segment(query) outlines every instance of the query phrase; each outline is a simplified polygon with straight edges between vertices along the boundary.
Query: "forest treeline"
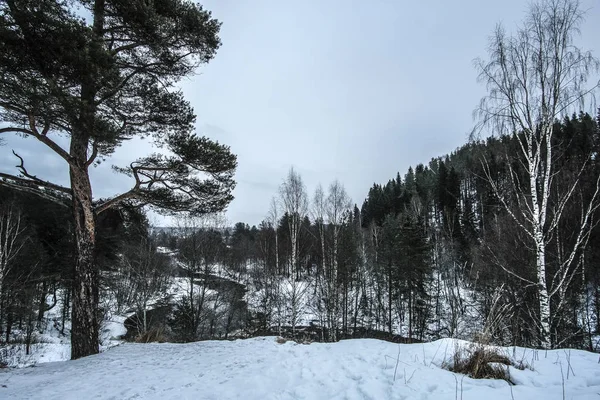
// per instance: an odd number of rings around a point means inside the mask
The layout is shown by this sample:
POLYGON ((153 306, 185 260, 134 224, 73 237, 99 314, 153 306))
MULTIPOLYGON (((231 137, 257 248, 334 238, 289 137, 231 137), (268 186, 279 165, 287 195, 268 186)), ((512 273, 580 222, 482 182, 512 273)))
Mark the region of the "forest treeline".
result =
MULTIPOLYGON (((413 340, 429 340, 442 337, 476 338, 501 344, 541 347, 535 246, 520 225, 521 194, 527 192, 527 174, 518 153, 519 136, 504 136, 470 142, 452 153, 410 168, 384 184, 374 183, 361 206, 353 205, 340 181, 309 193, 298 173, 292 169, 273 198, 270 212, 257 227, 240 222, 231 227, 212 217, 181 218, 176 229, 152 229, 142 211, 134 207, 119 207, 98 219, 98 248, 95 255, 101 278, 99 297, 104 320, 114 314, 136 313, 137 332, 141 335, 161 326, 161 335, 175 341, 282 332, 296 336, 307 324, 319 328, 319 339, 333 341, 367 331, 383 331, 413 340), (169 288, 174 278, 187 283, 181 297, 168 303, 169 288), (163 300, 162 315, 155 314, 163 300)), ((580 235, 582 220, 598 189, 600 137, 598 119, 583 113, 556 122, 553 140, 555 175, 550 197, 550 213, 562 212, 546 248, 547 277, 551 288, 552 345, 593 348, 592 337, 600 332, 600 260, 598 216, 594 208, 590 228, 580 235), (554 201, 577 181, 567 206, 554 201), (570 250, 581 240, 573 255, 570 250)), ((68 327, 74 240, 66 209, 27 193, 2 189, 0 220, 2 283, 0 321, 3 342, 10 341, 14 329, 30 340, 48 325, 44 315, 53 307, 62 308, 53 322, 62 333, 68 327)))

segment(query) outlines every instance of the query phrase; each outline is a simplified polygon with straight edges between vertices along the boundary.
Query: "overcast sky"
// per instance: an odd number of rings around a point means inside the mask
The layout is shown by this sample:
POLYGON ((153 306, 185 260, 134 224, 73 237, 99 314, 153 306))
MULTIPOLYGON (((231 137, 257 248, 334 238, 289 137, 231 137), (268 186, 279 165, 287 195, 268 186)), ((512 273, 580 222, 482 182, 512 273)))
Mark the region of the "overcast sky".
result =
MULTIPOLYGON (((385 182, 400 171, 403 175, 410 166, 450 152, 465 143, 473 125, 472 112, 485 90, 477 81, 472 59, 486 56, 486 45, 496 23, 501 22, 511 31, 522 19, 528 3, 523 0, 396 0, 347 1, 321 0, 290 1, 274 0, 205 0, 201 3, 222 23, 221 36, 223 44, 214 60, 181 85, 197 114, 197 131, 230 146, 239 160, 235 197, 226 214, 231 223, 242 221, 256 225, 265 217, 271 198, 292 165, 301 173, 311 197, 319 181, 325 187, 336 178, 343 183, 353 200, 360 206, 373 182, 385 182)), ((0 170, 14 172, 15 159, 10 152, 13 148, 26 159, 29 172, 65 183, 68 177, 66 165, 31 140, 8 137, 7 145, 0 148, 0 170)), ((110 169, 110 164, 123 165, 148 152, 149 144, 139 141, 125 143, 108 163, 93 171, 94 196, 110 196, 127 189, 131 183, 128 178, 116 175, 110 169)), ((579 42, 582 47, 600 55, 600 0, 582 0, 584 8, 589 9, 579 42)), ((169 223, 157 217, 154 221, 160 225, 169 223)))

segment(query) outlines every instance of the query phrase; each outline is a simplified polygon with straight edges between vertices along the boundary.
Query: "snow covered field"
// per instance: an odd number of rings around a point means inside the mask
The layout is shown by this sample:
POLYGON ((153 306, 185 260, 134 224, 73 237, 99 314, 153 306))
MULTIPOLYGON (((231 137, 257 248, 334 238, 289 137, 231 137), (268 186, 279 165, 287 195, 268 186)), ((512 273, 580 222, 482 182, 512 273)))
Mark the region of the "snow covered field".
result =
POLYGON ((344 341, 332 344, 278 344, 272 336, 245 340, 196 342, 189 344, 123 344, 98 355, 79 360, 41 364, 35 367, 0 371, 0 398, 7 399, 284 399, 509 399, 563 399, 563 373, 565 399, 598 399, 600 391, 600 368, 597 354, 572 350, 569 357, 572 370, 567 378, 567 352, 559 350, 537 353, 539 361, 532 350, 507 348, 505 353, 515 354, 517 359, 534 360, 533 370, 518 370, 511 368, 511 376, 518 384, 511 387, 503 380, 475 380, 440 369, 444 359, 449 360, 457 342, 447 339, 425 344, 401 345, 370 339, 344 341))

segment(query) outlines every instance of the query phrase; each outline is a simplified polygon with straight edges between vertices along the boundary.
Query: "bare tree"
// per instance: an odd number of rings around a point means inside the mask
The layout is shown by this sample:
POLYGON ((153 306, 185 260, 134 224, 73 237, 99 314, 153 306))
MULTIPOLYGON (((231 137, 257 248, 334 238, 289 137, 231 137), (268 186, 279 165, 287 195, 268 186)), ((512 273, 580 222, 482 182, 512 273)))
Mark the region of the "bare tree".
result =
POLYGON ((257 290, 256 295, 257 302, 255 306, 260 310, 257 314, 258 320, 258 326, 257 327, 259 331, 266 331, 272 322, 279 322, 282 318, 274 318, 281 316, 280 310, 277 306, 277 270, 272 266, 273 242, 274 231, 269 215, 266 220, 261 223, 256 237, 257 265, 250 273, 251 278, 257 290))
POLYGON ((267 218, 268 223, 272 225, 275 234, 274 239, 275 237, 275 250, 276 272, 281 273, 280 269, 279 256, 278 230, 279 218, 279 206, 276 198, 274 196, 271 201, 270 206, 269 212, 267 218))
MULTIPOLYGON (((318 317, 322 327, 330 328, 329 319, 330 314, 328 305, 329 293, 329 283, 325 275, 327 270, 326 235, 326 198, 321 184, 318 184, 313 197, 312 211, 312 215, 314 222, 317 227, 318 231, 321 256, 320 271, 317 267, 316 282, 315 288, 319 295, 314 297, 313 311, 318 317)), ((322 329, 322 340, 325 340, 324 331, 326 330, 322 329)))
POLYGON ((287 321, 290 323, 292 331, 292 337, 296 337, 296 328, 301 322, 306 312, 307 308, 306 295, 310 286, 307 281, 299 280, 293 272, 289 277, 284 279, 281 283, 282 289, 281 288, 282 299, 286 304, 286 313, 287 321))
MULTIPOLYGON (((278 227, 279 221, 279 214, 280 206, 277 198, 274 196, 271 200, 270 207, 267 217, 268 224, 271 225, 274 231, 274 238, 275 246, 274 250, 275 254, 275 274, 281 274, 281 269, 279 255, 279 231, 278 227)), ((272 286, 271 302, 273 306, 278 329, 278 334, 281 335, 283 318, 284 313, 282 296, 281 291, 281 284, 278 278, 275 277, 269 282, 269 286, 272 286)))
POLYGON ((338 252, 341 227, 344 221, 345 215, 350 211, 351 205, 351 201, 343 185, 339 181, 335 180, 330 186, 326 204, 326 211, 328 222, 332 229, 332 265, 333 270, 337 275, 338 265, 338 252))
POLYGON ((289 285, 285 288, 288 293, 287 299, 290 301, 292 332, 295 336, 295 328, 302 312, 301 306, 306 290, 300 282, 298 282, 299 274, 298 261, 299 243, 303 220, 307 214, 308 210, 308 203, 306 189, 301 177, 293 168, 291 168, 286 179, 282 184, 280 188, 280 195, 283 211, 287 214, 291 249, 289 264, 290 268, 289 274, 290 280, 289 285))
MULTIPOLYGON (((366 296, 369 298, 373 298, 372 291, 374 289, 374 285, 369 284, 368 280, 372 275, 368 267, 368 258, 365 234, 366 229, 363 229, 363 221, 361 212, 357 212, 355 216, 355 228, 358 239, 358 267, 356 277, 355 302, 354 309, 354 324, 353 329, 355 333, 357 330, 359 315, 361 308, 360 301, 362 296, 366 296)), ((370 325, 370 318, 369 319, 367 324, 367 320, 363 321, 362 325, 370 325)), ((363 308, 363 317, 365 313, 370 317, 370 315, 363 308)))
POLYGON ((322 260, 321 261, 321 267, 324 274, 326 267, 325 235, 325 228, 326 224, 325 220, 326 216, 326 202, 323 189, 320 183, 315 190, 313 201, 313 205, 312 212, 314 221, 318 228, 319 232, 319 239, 320 243, 322 260))
POLYGON ((338 258, 339 248, 340 234, 345 214, 350 211, 351 202, 349 197, 346 192, 344 187, 340 182, 336 180, 329 187, 329 191, 326 203, 326 213, 331 232, 331 262, 329 268, 324 271, 328 285, 328 311, 329 333, 332 341, 336 341, 339 318, 340 305, 339 304, 339 282, 338 278, 339 270, 339 256, 338 258))
POLYGON ((598 68, 599 63, 590 52, 584 52, 573 43, 583 18, 578 0, 543 0, 532 5, 524 22, 514 35, 507 35, 502 27, 498 26, 491 40, 488 61, 476 60, 480 81, 486 85, 488 93, 482 100, 476 112, 481 127, 489 127, 499 135, 512 135, 520 150, 519 158, 528 178, 527 182, 520 182, 518 175, 509 161, 510 195, 492 179, 485 160, 484 166, 495 193, 514 221, 530 239, 535 251, 537 281, 532 282, 507 267, 508 272, 527 283, 536 286, 538 291, 540 334, 541 344, 546 347, 552 346, 550 333, 555 312, 551 307, 556 303, 559 308, 563 300, 562 295, 575 276, 578 256, 590 232, 591 216, 598 206, 599 181, 594 195, 583 204, 580 224, 574 243, 552 276, 548 276, 547 263, 547 246, 561 219, 566 205, 570 202, 579 183, 580 173, 569 186, 556 195, 557 202, 552 206, 551 199, 558 190, 553 183, 556 173, 553 137, 556 121, 582 107, 598 87, 598 81, 588 85, 589 74, 598 68), (517 205, 517 211, 512 208, 511 201, 517 205))
POLYGON ((280 195, 283 211, 287 214, 288 220, 289 232, 291 248, 290 261, 291 273, 294 274, 298 272, 298 258, 299 242, 303 219, 307 215, 308 207, 308 203, 306 189, 301 177, 292 167, 289 172, 287 177, 280 187, 280 195))
POLYGON ((201 324, 205 318, 207 300, 209 293, 209 283, 216 271, 217 262, 223 250, 221 232, 224 222, 223 216, 219 214, 212 214, 199 217, 189 215, 178 219, 180 230, 184 233, 178 253, 178 258, 185 277, 187 278, 186 286, 187 290, 186 298, 182 300, 182 308, 185 320, 185 328, 183 333, 187 341, 196 339, 201 324))
POLYGON ((4 282, 5 278, 12 266, 13 262, 22 249, 25 243, 25 224, 23 220, 23 216, 19 208, 11 202, 0 205, 0 299, 2 298, 4 282))
POLYGON ((138 316, 138 331, 142 335, 147 333, 149 328, 147 313, 152 300, 159 300, 158 296, 166 291, 170 280, 167 256, 157 253, 151 242, 144 238, 139 245, 129 249, 129 256, 124 257, 124 261, 130 271, 131 281, 133 288, 133 300, 138 316), (141 322, 139 320, 141 314, 141 322))

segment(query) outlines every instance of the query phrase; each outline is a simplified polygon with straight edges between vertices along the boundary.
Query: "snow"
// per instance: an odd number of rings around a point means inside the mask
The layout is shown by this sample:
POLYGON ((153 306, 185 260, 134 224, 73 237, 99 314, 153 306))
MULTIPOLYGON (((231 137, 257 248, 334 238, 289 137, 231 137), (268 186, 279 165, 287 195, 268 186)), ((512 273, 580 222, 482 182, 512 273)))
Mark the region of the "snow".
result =
POLYGON ((102 323, 101 338, 101 342, 105 343, 113 341, 119 341, 127 334, 127 330, 124 325, 124 323, 127 318, 126 316, 114 315, 107 320, 102 323))
MULTIPOLYGON (((26 354, 26 346, 23 344, 14 344, 8 345, 4 350, 4 359, 10 367, 16 367, 21 368, 34 366, 39 364, 69 360, 71 355, 71 345, 69 337, 62 335, 54 329, 47 328, 42 334, 36 332, 34 336, 35 342, 31 344, 30 354, 26 354)), ((127 331, 123 324, 125 317, 119 316, 114 316, 111 320, 104 322, 101 334, 101 352, 113 347, 119 345, 124 342, 120 339, 127 331)), ((0 393, 0 400, 2 398, 1 391, 0 393)))
POLYGON ((33 368, 7 369, 0 372, 0 398, 21 399, 49 398, 72 399, 245 399, 483 399, 489 400, 520 399, 563 399, 563 380, 566 399, 597 399, 600 391, 600 371, 597 354, 576 350, 557 350, 545 352, 519 348, 500 349, 513 358, 533 363, 533 369, 518 370, 511 367, 510 375, 518 383, 514 387, 501 380, 474 380, 440 368, 451 359, 456 345, 468 346, 467 342, 446 339, 424 344, 400 345, 371 339, 349 340, 333 343, 314 343, 306 345, 289 342, 279 345, 272 336, 233 341, 209 341, 186 344, 123 344, 98 355, 78 360, 41 364, 33 368))
MULTIPOLYGON (((12 343, 0 349, 0 357, 6 362, 9 367, 29 367, 44 363, 70 360, 71 350, 70 334, 71 322, 68 318, 65 322, 64 335, 61 331, 62 320, 61 315, 63 293, 61 289, 57 293, 58 300, 56 305, 46 312, 42 322, 42 329, 34 331, 30 354, 26 354, 26 345, 23 343, 25 333, 15 328, 12 333, 12 343)), ((124 323, 126 316, 118 315, 112 315, 102 322, 100 339, 102 352, 123 342, 122 338, 127 332, 124 323)), ((48 296, 46 300, 49 305, 53 303, 52 296, 48 296)), ((0 391, 0 400, 2 396, 0 391)))

